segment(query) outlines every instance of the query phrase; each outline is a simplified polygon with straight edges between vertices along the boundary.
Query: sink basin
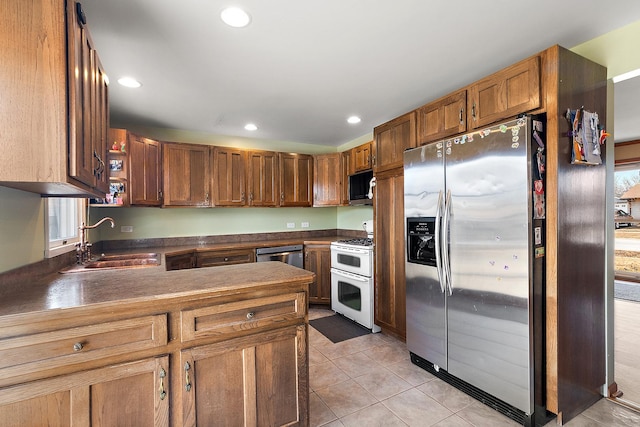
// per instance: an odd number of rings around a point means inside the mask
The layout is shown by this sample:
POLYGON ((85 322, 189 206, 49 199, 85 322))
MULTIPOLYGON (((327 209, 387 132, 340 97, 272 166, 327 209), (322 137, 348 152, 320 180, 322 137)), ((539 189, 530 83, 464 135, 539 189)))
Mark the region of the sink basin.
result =
POLYGON ((69 273, 93 271, 111 270, 116 269, 125 269, 151 267, 160 265, 160 260, 157 253, 138 253, 134 254, 110 255, 100 257, 93 261, 80 265, 75 265, 67 269, 61 271, 61 273, 69 273))
POLYGON ((158 259, 158 253, 134 253, 132 254, 106 255, 101 256, 95 261, 107 261, 127 260, 150 259, 158 259))

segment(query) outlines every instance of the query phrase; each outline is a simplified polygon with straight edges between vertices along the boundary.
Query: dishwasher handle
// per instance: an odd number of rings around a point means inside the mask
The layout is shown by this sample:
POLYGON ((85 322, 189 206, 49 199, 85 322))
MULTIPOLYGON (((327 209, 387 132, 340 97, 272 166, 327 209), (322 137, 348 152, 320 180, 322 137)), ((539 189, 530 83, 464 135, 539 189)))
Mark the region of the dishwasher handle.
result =
POLYGON ((303 249, 303 245, 287 245, 289 246, 270 247, 264 248, 260 248, 256 249, 256 255, 260 255, 277 254, 288 252, 301 252, 303 249))

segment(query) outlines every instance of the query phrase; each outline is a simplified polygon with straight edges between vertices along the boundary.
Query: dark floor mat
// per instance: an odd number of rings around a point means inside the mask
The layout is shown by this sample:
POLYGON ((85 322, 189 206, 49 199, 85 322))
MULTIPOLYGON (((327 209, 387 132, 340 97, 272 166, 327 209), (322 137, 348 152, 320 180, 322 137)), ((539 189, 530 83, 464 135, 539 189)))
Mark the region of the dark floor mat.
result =
POLYGON ((337 314, 308 321, 310 325, 317 330, 334 343, 336 343, 371 333, 371 331, 360 325, 340 315, 337 314))

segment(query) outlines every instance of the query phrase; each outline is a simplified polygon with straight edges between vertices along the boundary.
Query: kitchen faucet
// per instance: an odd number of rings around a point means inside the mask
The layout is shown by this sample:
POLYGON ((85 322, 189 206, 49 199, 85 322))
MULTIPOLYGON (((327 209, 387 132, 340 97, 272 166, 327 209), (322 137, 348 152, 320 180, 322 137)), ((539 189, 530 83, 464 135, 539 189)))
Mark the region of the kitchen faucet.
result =
POLYGON ((105 217, 93 225, 88 226, 83 222, 81 226, 79 226, 80 236, 80 242, 76 244, 76 253, 77 263, 80 264, 91 259, 91 248, 92 244, 86 241, 87 234, 84 230, 96 228, 106 221, 111 221, 111 228, 114 228, 115 224, 114 220, 110 217, 105 217))

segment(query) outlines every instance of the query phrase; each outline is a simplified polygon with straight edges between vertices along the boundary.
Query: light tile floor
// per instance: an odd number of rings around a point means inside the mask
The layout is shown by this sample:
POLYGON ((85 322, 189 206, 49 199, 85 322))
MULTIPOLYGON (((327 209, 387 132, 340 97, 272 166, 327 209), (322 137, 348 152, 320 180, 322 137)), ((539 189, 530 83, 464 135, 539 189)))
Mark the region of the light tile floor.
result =
MULTIPOLYGON (((519 426, 515 422, 484 405, 411 363, 406 345, 394 338, 381 333, 371 334, 334 344, 311 326, 309 330, 310 402, 310 427, 367 426, 391 426, 482 427, 519 426)), ((640 426, 640 414, 604 399, 602 399, 565 425, 572 427, 640 426)), ((311 308, 308 318, 312 319, 333 314, 330 310, 311 308)), ((555 420, 547 425, 556 426, 555 420)))

